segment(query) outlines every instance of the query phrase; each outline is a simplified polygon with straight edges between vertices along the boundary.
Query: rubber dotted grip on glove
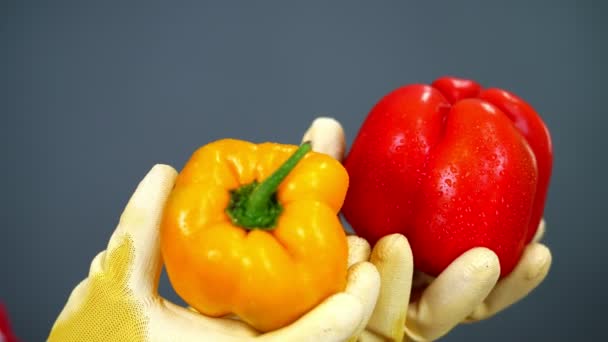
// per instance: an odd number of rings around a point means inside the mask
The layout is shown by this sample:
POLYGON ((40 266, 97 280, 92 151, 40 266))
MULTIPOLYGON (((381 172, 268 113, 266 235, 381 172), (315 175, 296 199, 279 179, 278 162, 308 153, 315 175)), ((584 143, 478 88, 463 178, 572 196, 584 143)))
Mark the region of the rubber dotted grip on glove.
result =
POLYGON ((108 266, 105 271, 90 275, 86 282, 79 286, 85 286, 82 292, 77 294, 83 300, 77 308, 70 312, 64 312, 65 316, 57 321, 50 334, 48 341, 60 341, 64 342, 75 341, 145 341, 149 320, 144 313, 141 301, 136 303, 134 294, 129 288, 127 282, 129 275, 133 270, 129 269, 135 254, 134 243, 129 237, 125 237, 122 243, 108 255, 106 255, 107 260, 103 260, 108 266))

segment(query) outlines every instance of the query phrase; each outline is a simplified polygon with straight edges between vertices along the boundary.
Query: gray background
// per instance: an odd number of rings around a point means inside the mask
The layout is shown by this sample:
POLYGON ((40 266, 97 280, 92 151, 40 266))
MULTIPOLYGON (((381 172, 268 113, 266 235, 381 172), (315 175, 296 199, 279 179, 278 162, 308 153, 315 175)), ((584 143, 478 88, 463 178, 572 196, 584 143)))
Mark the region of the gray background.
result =
MULTIPOLYGON (((0 107, 1 171, 0 299, 7 304, 17 333, 26 341, 43 341, 73 287, 86 275, 91 259, 103 249, 133 188, 154 163, 168 163, 179 169, 197 147, 218 138, 233 137, 256 141, 272 140, 295 144, 316 115, 332 115, 344 124, 350 144, 369 109, 385 93, 405 83, 427 82, 446 73, 475 79, 487 86, 499 86, 513 91, 531 102, 545 119, 554 139, 555 167, 546 213, 549 230, 545 240, 554 254, 554 263, 546 282, 526 299, 490 320, 456 328, 445 341, 598 340, 607 300, 604 294, 607 227, 603 223, 606 155, 601 138, 608 123, 599 101, 599 78, 606 75, 606 47, 601 45, 606 27, 604 5, 599 1, 546 1, 462 1, 299 3, 178 2, 40 1, 0 1, 0 107)), ((177 301, 164 276, 160 292, 177 301)))

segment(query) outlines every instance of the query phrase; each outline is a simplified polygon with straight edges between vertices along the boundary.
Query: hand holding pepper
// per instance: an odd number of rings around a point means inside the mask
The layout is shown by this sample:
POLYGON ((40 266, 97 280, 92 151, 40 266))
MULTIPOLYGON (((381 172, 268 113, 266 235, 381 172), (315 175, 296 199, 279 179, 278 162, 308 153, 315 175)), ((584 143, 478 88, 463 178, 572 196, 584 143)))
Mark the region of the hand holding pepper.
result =
MULTIPOLYGON (((545 224, 542 220, 531 242, 525 247, 521 258, 509 275, 499 280, 500 264, 497 255, 489 249, 480 247, 470 249, 456 258, 436 278, 415 271, 411 247, 407 238, 401 234, 389 234, 379 239, 372 249, 367 241, 355 235, 349 236, 349 264, 355 264, 363 260, 369 260, 380 271, 381 283, 380 295, 372 316, 364 330, 358 336, 357 341, 399 341, 404 340, 424 341, 435 340, 445 335, 460 323, 473 322, 489 318, 525 297, 545 279, 551 263, 551 254, 549 249, 539 242, 545 232, 545 224)), ((303 140, 310 140, 315 148, 341 160, 343 153, 334 153, 345 150, 345 142, 342 128, 336 120, 328 118, 320 118, 315 120, 305 134, 303 140)))
MULTIPOLYGON (((262 333, 244 322, 230 317, 212 318, 169 302, 158 294, 157 289, 163 262, 160 245, 160 224, 168 197, 176 183, 177 173, 171 166, 156 165, 141 182, 126 207, 106 249, 93 258, 88 276, 75 287, 50 332, 49 341, 185 341, 344 341, 366 325, 375 304, 379 290, 379 276, 373 265, 364 261, 350 266, 343 282, 336 284, 344 286, 341 290, 325 299, 293 322, 279 329, 262 333)), ((204 286, 219 288, 225 285, 219 278, 209 278, 204 286)), ((270 319, 280 318, 283 313, 279 305, 276 310, 263 313, 270 319)), ((306 218, 296 214, 294 217, 306 222, 306 218)), ((263 284, 258 284, 258 290, 264 291, 263 284)), ((203 197, 208 193, 202 192, 203 197)))

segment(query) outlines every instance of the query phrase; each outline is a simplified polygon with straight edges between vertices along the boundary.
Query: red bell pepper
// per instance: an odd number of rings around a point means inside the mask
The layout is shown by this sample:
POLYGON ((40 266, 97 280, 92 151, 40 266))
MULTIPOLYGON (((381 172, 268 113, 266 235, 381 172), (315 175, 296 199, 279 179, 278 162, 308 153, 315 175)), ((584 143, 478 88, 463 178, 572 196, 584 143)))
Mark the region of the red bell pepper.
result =
POLYGON ((384 96, 372 109, 363 124, 344 162, 351 180, 343 208, 344 216, 356 233, 374 243, 383 236, 399 232, 409 238, 416 268, 435 277, 457 257, 473 247, 486 247, 497 253, 501 266, 501 277, 508 275, 516 265, 526 244, 533 238, 542 217, 552 168, 552 150, 550 134, 541 118, 530 105, 513 94, 501 89, 484 89, 474 81, 445 77, 437 80, 431 85, 416 84, 401 87, 384 96))

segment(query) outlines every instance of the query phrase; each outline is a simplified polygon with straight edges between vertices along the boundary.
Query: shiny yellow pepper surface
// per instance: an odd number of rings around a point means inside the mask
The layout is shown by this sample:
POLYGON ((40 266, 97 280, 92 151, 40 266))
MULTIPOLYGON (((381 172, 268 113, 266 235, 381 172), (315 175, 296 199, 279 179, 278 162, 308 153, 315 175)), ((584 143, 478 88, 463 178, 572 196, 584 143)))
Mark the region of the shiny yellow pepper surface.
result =
POLYGON ((217 317, 232 313, 262 332, 274 330, 291 323, 331 295, 343 290, 346 286, 347 264, 347 240, 338 216, 348 187, 348 175, 342 165, 330 156, 310 151, 310 144, 306 143, 300 146, 269 143, 256 144, 238 140, 224 139, 203 146, 195 152, 180 173, 166 206, 161 226, 161 249, 169 279, 177 294, 187 303, 202 314, 217 317))

